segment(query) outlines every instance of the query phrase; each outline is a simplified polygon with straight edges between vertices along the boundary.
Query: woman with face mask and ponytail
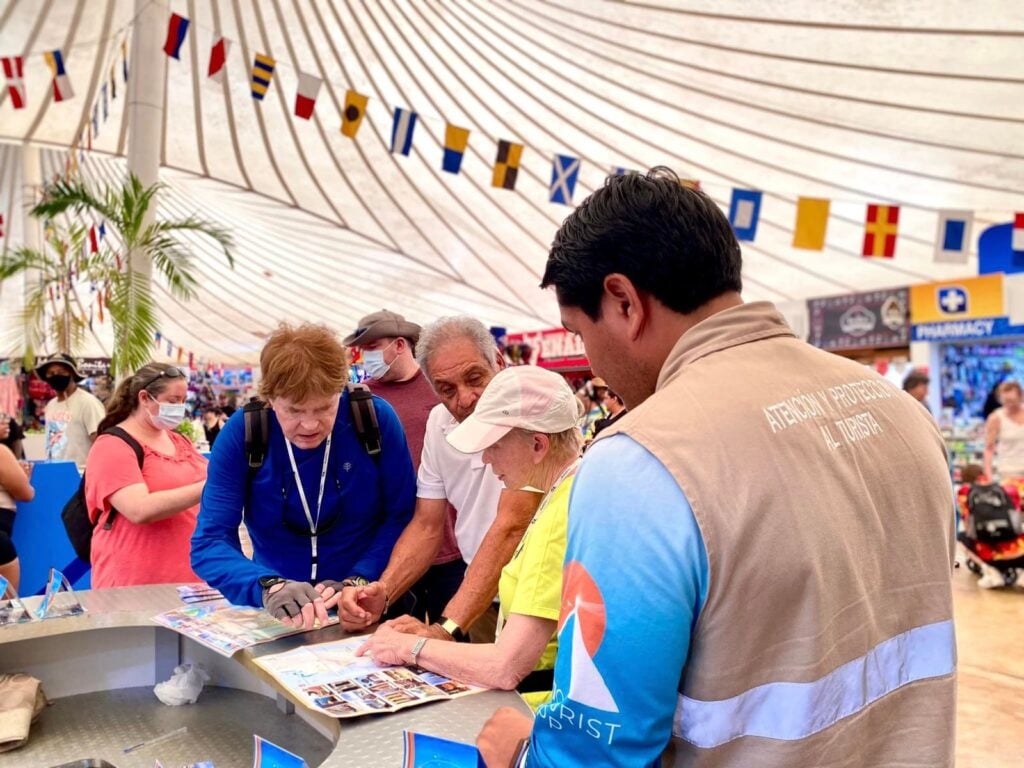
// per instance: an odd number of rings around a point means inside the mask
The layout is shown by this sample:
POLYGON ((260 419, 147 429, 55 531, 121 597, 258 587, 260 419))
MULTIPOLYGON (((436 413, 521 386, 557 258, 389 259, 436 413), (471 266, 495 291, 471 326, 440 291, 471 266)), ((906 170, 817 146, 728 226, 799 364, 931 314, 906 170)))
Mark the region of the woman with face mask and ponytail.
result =
POLYGON ((207 463, 188 438, 173 431, 186 416, 187 378, 176 366, 151 362, 121 383, 108 404, 107 414, 99 426, 99 435, 88 456, 85 477, 85 496, 94 526, 92 542, 92 588, 199 581, 190 566, 190 540, 196 525, 199 500, 206 480, 207 463), (141 448, 143 460, 141 468, 132 441, 141 448))

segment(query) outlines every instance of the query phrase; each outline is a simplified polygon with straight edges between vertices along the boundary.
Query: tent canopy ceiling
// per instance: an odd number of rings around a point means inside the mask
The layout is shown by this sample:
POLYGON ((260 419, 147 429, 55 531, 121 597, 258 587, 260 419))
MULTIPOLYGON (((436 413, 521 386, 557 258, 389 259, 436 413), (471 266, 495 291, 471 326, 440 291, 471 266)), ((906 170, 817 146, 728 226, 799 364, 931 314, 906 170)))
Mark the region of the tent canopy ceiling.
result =
MULTIPOLYGON (((444 314, 471 313, 490 324, 525 330, 559 324, 554 297, 537 289, 551 237, 570 208, 548 201, 554 155, 581 157, 576 203, 601 184, 612 167, 670 166, 728 209, 732 187, 764 191, 756 241, 743 243, 745 297, 779 302, 961 276, 976 271, 976 253, 966 265, 938 264, 933 258, 938 208, 974 211, 974 234, 1024 208, 1024 55, 1024 4, 1010 0, 953 3, 713 1, 577 2, 570 0, 414 0, 398 3, 304 0, 170 0, 167 9, 191 20, 179 60, 161 55, 165 81, 161 211, 176 216, 197 212, 230 228, 238 243, 233 273, 212 244, 194 241, 200 296, 183 304, 158 287, 166 336, 192 352, 225 362, 255 359, 263 337, 281 319, 322 321, 347 334, 362 315, 387 306, 420 323, 444 314), (894 260, 860 257, 866 202, 901 204, 899 240, 894 260), (791 247, 796 201, 801 195, 832 200, 826 248, 819 253, 791 247), (490 186, 498 139, 525 145, 514 191, 490 186), (441 171, 446 122, 471 131, 460 175, 441 171), (390 152, 394 108, 412 109, 419 116, 409 157, 390 152), (369 96, 365 119, 354 141, 338 131, 348 89, 369 96), (292 113, 300 72, 323 79, 312 120, 292 113), (272 83, 262 103, 250 96, 250 72, 256 52, 276 58, 272 83), (222 84, 207 77, 211 46, 221 36, 230 42, 222 84)), ((124 175, 128 132, 121 68, 121 40, 130 39, 135 6, 131 0, 0 1, 0 56, 24 55, 27 108, 14 111, 6 87, 0 95, 0 142, 0 198, 8 223, 20 217, 18 143, 42 145, 44 178, 64 170, 67 150, 89 128, 96 105, 97 129, 81 166, 87 177, 115 181, 124 175), (61 49, 75 97, 55 103, 43 51, 61 49)))

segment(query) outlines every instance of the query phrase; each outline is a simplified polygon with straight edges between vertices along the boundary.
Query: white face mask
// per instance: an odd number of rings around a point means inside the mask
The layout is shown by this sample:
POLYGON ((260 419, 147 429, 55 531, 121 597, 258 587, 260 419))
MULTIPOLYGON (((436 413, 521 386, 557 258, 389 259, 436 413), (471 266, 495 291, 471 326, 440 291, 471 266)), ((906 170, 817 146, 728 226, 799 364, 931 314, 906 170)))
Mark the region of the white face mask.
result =
POLYGON ((147 411, 150 421, 155 428, 160 429, 173 430, 184 420, 186 408, 185 404, 174 404, 158 402, 159 412, 155 417, 147 411))
POLYGON ((392 346, 397 340, 397 339, 382 350, 365 350, 362 354, 362 364, 368 376, 373 379, 381 379, 391 369, 391 364, 386 364, 384 360, 384 352, 392 346))

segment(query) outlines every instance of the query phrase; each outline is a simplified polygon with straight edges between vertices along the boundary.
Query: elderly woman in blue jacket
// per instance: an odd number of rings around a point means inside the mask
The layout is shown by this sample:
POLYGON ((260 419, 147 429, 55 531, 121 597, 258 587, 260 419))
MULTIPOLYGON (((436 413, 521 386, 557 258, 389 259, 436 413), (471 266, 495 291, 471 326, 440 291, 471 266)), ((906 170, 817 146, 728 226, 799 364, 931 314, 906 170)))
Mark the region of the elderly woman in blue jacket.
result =
POLYGON ((261 605, 286 624, 307 629, 327 619, 324 602, 346 585, 357 585, 376 580, 387 563, 395 542, 411 517, 415 502, 415 475, 401 423, 387 402, 375 397, 370 400, 380 434, 380 453, 373 453, 362 436, 371 433, 373 416, 352 406, 346 352, 333 333, 323 326, 307 324, 296 327, 283 324, 271 335, 261 353, 261 394, 269 410, 249 416, 250 426, 247 445, 246 413, 240 410, 222 427, 211 460, 191 550, 192 569, 235 604, 261 605), (237 530, 244 521, 253 545, 252 561, 243 555, 237 530), (263 430, 257 427, 265 415, 267 444, 257 451, 263 430))

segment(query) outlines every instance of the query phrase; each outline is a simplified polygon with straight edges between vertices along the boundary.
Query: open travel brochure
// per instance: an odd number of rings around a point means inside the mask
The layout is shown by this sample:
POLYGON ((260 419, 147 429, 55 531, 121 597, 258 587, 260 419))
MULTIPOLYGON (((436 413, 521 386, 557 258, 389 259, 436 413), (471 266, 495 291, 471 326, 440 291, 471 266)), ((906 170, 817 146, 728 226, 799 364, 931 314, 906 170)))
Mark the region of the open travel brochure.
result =
POLYGON ((344 718, 392 711, 432 701, 455 698, 480 692, 486 689, 461 683, 417 667, 388 667, 377 665, 369 656, 357 657, 355 652, 369 636, 365 635, 298 648, 290 651, 255 658, 254 662, 265 670, 310 709, 335 718, 344 718))
MULTIPOLYGON (((231 605, 226 601, 193 604, 152 617, 154 621, 199 643, 229 658, 238 650, 306 631, 285 625, 260 608, 231 605)), ((338 619, 333 616, 327 624, 337 623, 338 619)))

